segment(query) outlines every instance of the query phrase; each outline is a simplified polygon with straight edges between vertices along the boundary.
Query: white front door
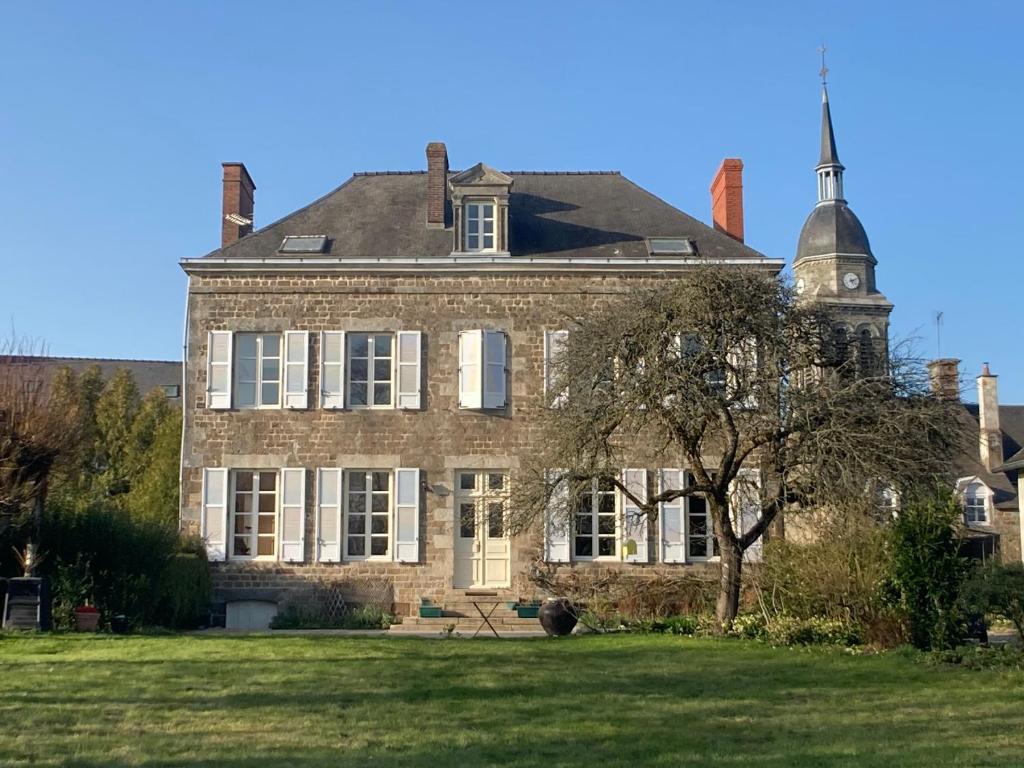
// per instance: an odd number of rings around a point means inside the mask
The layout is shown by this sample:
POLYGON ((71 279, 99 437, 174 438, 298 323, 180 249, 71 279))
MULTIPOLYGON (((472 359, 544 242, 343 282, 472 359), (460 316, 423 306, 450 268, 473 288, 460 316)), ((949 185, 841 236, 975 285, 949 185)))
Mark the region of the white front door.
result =
POLYGON ((505 587, 510 586, 510 541, 506 531, 506 520, 508 473, 501 471, 456 471, 455 516, 455 570, 453 584, 454 588, 505 587))

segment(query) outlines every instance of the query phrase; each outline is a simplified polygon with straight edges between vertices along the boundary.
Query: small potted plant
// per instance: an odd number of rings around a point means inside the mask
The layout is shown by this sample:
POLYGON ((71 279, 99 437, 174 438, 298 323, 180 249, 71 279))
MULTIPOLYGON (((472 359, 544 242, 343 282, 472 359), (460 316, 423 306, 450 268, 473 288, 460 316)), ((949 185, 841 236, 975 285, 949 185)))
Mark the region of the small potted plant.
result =
POLYGON ((74 618, 74 629, 78 632, 95 632, 98 628, 100 616, 98 609, 87 603, 77 607, 73 610, 74 618))
POLYGON ((538 618, 540 607, 540 600, 535 598, 528 601, 522 601, 517 604, 516 610, 519 618, 527 618, 531 619, 538 618))

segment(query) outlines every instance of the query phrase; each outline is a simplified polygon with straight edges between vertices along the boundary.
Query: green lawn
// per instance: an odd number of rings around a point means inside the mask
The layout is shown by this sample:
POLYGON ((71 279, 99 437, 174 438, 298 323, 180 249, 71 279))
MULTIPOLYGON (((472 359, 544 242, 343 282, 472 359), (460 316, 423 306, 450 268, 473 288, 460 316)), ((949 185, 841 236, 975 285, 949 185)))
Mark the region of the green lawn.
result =
POLYGON ((1016 766, 1024 763, 1024 674, 927 668, 899 655, 859 657, 840 652, 773 649, 753 643, 664 637, 610 636, 552 640, 474 641, 405 638, 172 636, 168 637, 20 637, 0 635, 0 765, 149 766, 201 766, 205 768, 349 766, 726 766, 1016 766))

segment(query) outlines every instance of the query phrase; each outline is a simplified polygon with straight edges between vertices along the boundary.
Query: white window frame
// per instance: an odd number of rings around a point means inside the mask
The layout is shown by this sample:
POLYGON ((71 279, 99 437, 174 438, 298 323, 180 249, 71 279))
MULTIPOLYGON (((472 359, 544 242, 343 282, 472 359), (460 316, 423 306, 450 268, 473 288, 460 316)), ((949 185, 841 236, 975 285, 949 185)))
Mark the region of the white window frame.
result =
POLYGON ((595 478, 590 480, 590 489, 583 492, 590 495, 591 501, 590 517, 591 521, 591 555, 577 555, 577 538, 584 538, 587 534, 578 534, 578 519, 584 516, 578 507, 573 510, 571 537, 571 552, 572 560, 581 562, 598 561, 619 561, 621 556, 621 495, 614 486, 607 490, 599 490, 599 481, 595 478), (600 518, 610 514, 614 516, 615 528, 613 536, 600 533, 600 518), (599 555, 601 538, 614 538, 614 552, 609 555, 599 555), (612 496, 615 510, 611 513, 600 513, 600 498, 606 495, 612 496))
POLYGON ((280 549, 280 522, 279 518, 281 501, 281 474, 279 470, 259 469, 230 469, 229 474, 229 491, 227 523, 227 560, 232 561, 258 561, 269 562, 277 560, 280 549), (252 475, 253 487, 249 492, 252 505, 253 528, 249 535, 250 539, 251 554, 235 554, 236 528, 237 479, 240 474, 252 475), (274 524, 272 539, 274 544, 273 553, 269 555, 258 555, 259 525, 259 498, 262 493, 270 493, 261 491, 259 487, 259 480, 261 474, 271 474, 275 477, 274 498, 274 509, 272 513, 265 513, 267 517, 272 517, 274 524))
POLYGON ((476 253, 485 253, 496 252, 498 243, 497 219, 498 209, 497 201, 491 198, 474 198, 463 201, 463 248, 465 252, 476 253), (469 224, 471 220, 478 222, 477 232, 471 235, 478 238, 478 247, 471 247, 469 241, 471 236, 469 224), (487 217, 483 215, 483 206, 491 206, 491 216, 487 217), (492 239, 492 247, 486 247, 483 240, 488 234, 492 239), (471 207, 477 207, 480 215, 471 218, 470 211, 471 207), (491 233, 485 233, 483 227, 487 221, 491 222, 491 233))
MULTIPOLYGON (((394 545, 395 473, 394 469, 369 468, 365 469, 345 469, 343 483, 344 503, 342 549, 342 561, 347 562, 378 561, 391 561, 394 545), (384 554, 372 555, 372 497, 374 492, 372 488, 372 473, 385 473, 388 477, 388 507, 386 515, 387 525, 387 548, 384 554), (366 486, 362 492, 365 499, 364 517, 366 518, 362 535, 364 540, 364 555, 349 555, 350 502, 352 494, 351 477, 356 474, 364 474, 366 486)), ((356 537, 361 534, 351 534, 356 537)))
POLYGON ((284 334, 279 332, 236 332, 233 340, 232 359, 232 368, 233 372, 231 385, 232 401, 235 408, 241 410, 282 409, 284 382, 284 334), (240 341, 248 337, 255 337, 256 344, 255 371, 255 403, 242 405, 239 394, 240 374, 239 356, 241 347, 240 341), (278 397, 276 403, 263 403, 262 398, 263 385, 273 383, 269 380, 263 381, 263 364, 265 359, 276 359, 278 374, 276 381, 278 397), (278 341, 278 354, 274 356, 265 356, 262 351, 265 337, 276 337, 278 341))
POLYGON ((397 334, 389 331, 346 331, 345 336, 345 362, 344 401, 351 410, 387 410, 395 408, 397 383, 397 367, 396 363, 397 343, 397 334), (375 363, 379 358, 375 355, 376 337, 388 337, 390 344, 389 355, 390 367, 390 398, 388 404, 374 404, 374 389, 376 382, 374 376, 375 363), (367 392, 365 405, 353 403, 352 387, 355 382, 352 373, 352 351, 353 341, 360 336, 367 336, 367 375, 366 382, 367 392))
POLYGON ((989 511, 991 496, 989 489, 984 483, 974 477, 965 484, 962 495, 962 503, 965 523, 969 525, 974 524, 988 525, 990 516, 989 511), (976 519, 971 519, 973 514, 976 519), (978 489, 975 493, 973 489, 978 489))
MULTIPOLYGON (((716 544, 714 533, 714 525, 707 499, 702 495, 689 495, 684 497, 685 553, 686 563, 718 562, 721 556, 715 552, 716 544), (691 548, 692 540, 697 537, 693 534, 693 522, 692 517, 698 514, 692 511, 692 505, 695 500, 703 502, 706 532, 704 537, 707 543, 705 555, 694 555, 691 548)), ((695 482, 692 472, 688 471, 684 477, 687 487, 692 486, 695 482)))

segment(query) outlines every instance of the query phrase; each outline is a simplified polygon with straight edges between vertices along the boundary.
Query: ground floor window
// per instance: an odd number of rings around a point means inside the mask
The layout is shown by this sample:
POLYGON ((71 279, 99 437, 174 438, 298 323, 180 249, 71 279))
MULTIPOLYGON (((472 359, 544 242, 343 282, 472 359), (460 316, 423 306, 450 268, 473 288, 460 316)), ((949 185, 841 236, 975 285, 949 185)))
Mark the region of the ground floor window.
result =
POLYGON ((277 470, 235 470, 231 472, 232 483, 231 526, 231 557, 237 559, 267 558, 272 560, 276 554, 277 490, 278 474, 277 470))
POLYGON ((576 559, 618 558, 616 489, 614 484, 609 480, 592 479, 584 489, 574 517, 574 528, 573 532, 574 544, 573 554, 576 559))
MULTIPOLYGON (((703 560, 718 556, 719 552, 717 540, 714 535, 714 527, 709 511, 707 501, 703 496, 688 496, 686 501, 687 531, 687 556, 689 560, 703 560)), ((688 476, 688 484, 691 485, 695 482, 692 476, 688 476)))
POLYGON ((346 558, 352 560, 379 558, 384 559, 390 556, 390 517, 391 513, 392 473, 386 470, 351 470, 346 473, 346 504, 345 508, 346 558))

